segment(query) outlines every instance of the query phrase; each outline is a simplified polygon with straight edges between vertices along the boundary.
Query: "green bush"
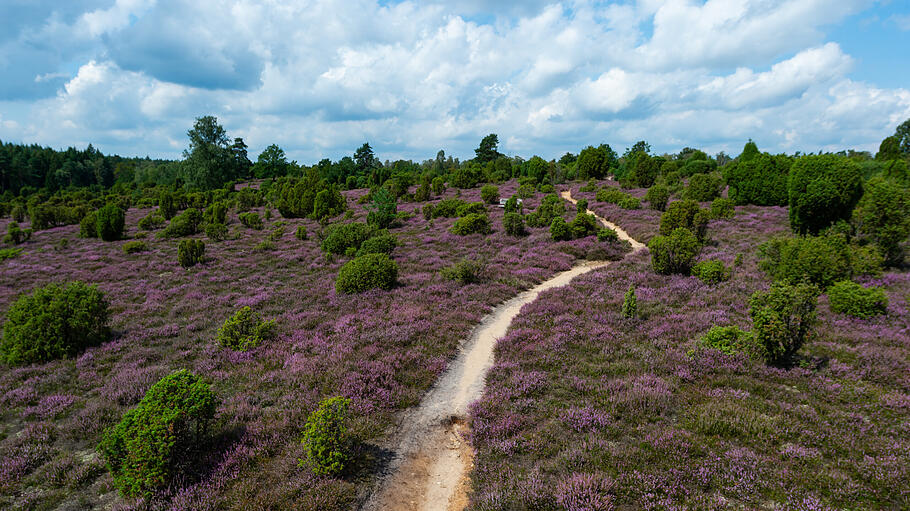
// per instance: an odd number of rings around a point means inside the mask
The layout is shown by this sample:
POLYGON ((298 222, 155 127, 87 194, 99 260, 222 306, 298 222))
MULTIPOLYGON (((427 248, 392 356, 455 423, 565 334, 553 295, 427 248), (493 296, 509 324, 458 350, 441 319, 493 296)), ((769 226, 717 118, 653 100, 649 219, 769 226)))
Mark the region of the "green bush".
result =
POLYGON ((211 223, 206 226, 205 231, 207 237, 211 240, 215 242, 219 242, 225 240, 228 235, 228 228, 224 224, 218 223, 211 223))
POLYGON ((295 234, 296 239, 303 241, 308 239, 308 236, 306 227, 302 225, 297 227, 295 234))
POLYGON ((484 202, 488 204, 493 204, 498 202, 500 196, 498 187, 491 185, 486 185, 481 188, 481 197, 484 202))
POLYGON ((723 175, 729 186, 728 196, 736 205, 782 206, 788 204, 788 181, 792 158, 785 155, 773 156, 765 153, 755 155, 750 159, 740 159, 727 165, 723 169, 723 175))
POLYGON ((466 216, 470 214, 487 214, 487 209, 483 202, 473 202, 460 205, 457 209, 456 214, 460 217, 466 216))
POLYGON ((438 196, 443 194, 446 189, 445 182, 442 177, 435 177, 432 182, 431 186, 434 195, 438 196))
POLYGON ((596 196, 596 201, 617 204, 621 201, 631 196, 615 187, 606 186, 597 191, 596 196))
POLYGON ((333 397, 322 401, 317 409, 311 413, 304 427, 302 442, 306 455, 306 461, 300 460, 301 467, 308 462, 314 473, 321 476, 325 475, 332 476, 341 474, 352 459, 352 437, 348 432, 347 425, 349 414, 350 400, 342 397, 333 397))
POLYGON ((552 239, 556 241, 567 241, 572 239, 572 231, 570 226, 560 215, 552 219, 550 226, 550 234, 552 239))
POLYGON ((242 225, 255 230, 261 230, 263 227, 263 221, 259 215, 255 212, 248 212, 244 213, 240 213, 238 217, 242 225))
POLYGON ((173 194, 168 191, 161 191, 158 202, 160 214, 167 220, 171 220, 176 215, 177 209, 176 203, 173 194))
POLYGON ((432 217, 435 218, 445 217, 450 218, 458 216, 458 208, 466 203, 460 199, 452 198, 447 199, 443 199, 434 206, 432 210, 432 217))
POLYGON ((753 323, 753 333, 755 341, 767 363, 778 365, 787 363, 800 348, 808 337, 814 324, 818 290, 814 285, 802 283, 794 285, 782 283, 774 283, 768 292, 755 292, 750 299, 750 313, 753 323))
POLYGON ((534 185, 530 184, 523 184, 517 189, 516 194, 518 198, 525 199, 531 198, 535 195, 536 191, 534 185))
POLYGON ((363 242, 357 252, 357 257, 368 254, 380 253, 390 255, 397 246, 397 239, 394 235, 388 234, 383 234, 369 238, 363 242))
POLYGON ((485 213, 471 213, 456 220, 451 230, 452 233, 459 235, 482 234, 488 234, 492 232, 490 220, 485 213))
POLYGON ((599 242, 613 242, 618 240, 618 233, 614 230, 609 228, 603 227, 598 230, 597 234, 597 238, 599 242))
POLYGON ((102 292, 95 287, 77 281, 62 285, 54 283, 34 290, 31 294, 20 296, 7 311, 3 337, 0 341, 0 360, 10 365, 22 365, 75 356, 87 347, 96 346, 109 339, 110 333, 108 326, 109 315, 108 304, 102 292))
POLYGON ((712 201, 710 208, 710 214, 712 219, 726 219, 733 218, 735 214, 735 204, 733 200, 728 198, 717 198, 712 201))
POLYGON ((531 227, 549 227, 556 217, 561 217, 565 212, 565 203, 562 199, 555 195, 546 195, 535 211, 526 217, 527 224, 531 227))
POLYGON ((395 219, 397 214, 397 199, 386 187, 380 187, 372 193, 372 201, 368 208, 367 223, 379 229, 384 229, 389 227, 395 219))
POLYGON ((637 316, 637 298, 634 284, 630 284, 629 288, 625 295, 621 310, 621 313, 624 318, 633 319, 637 316))
POLYGON ((204 210, 204 222, 210 224, 226 224, 228 207, 227 203, 220 201, 212 204, 204 210))
POLYGON ((398 265, 386 254, 367 254, 353 259, 344 265, 340 270, 336 280, 336 292, 348 294, 358 293, 377 288, 387 290, 391 290, 397 280, 398 272, 398 265))
POLYGON ((229 318, 225 322, 219 329, 217 335, 218 345, 236 351, 247 351, 258 346, 262 341, 274 338, 275 320, 265 320, 248 306, 244 306, 229 318))
POLYGON ((159 214, 157 210, 151 212, 138 221, 138 227, 143 230, 147 231, 160 229, 166 222, 165 218, 159 214))
POLYGON ((527 232, 525 228, 524 220, 522 215, 516 212, 508 212, 504 214, 503 223, 504 231, 509 235, 518 237, 526 234, 527 232))
POLYGON ((669 236, 656 236, 647 244, 651 255, 651 264, 655 272, 663 274, 688 274, 700 249, 700 245, 695 235, 686 228, 680 227, 671 232, 669 236))
POLYGON ((96 228, 98 237, 105 241, 115 241, 121 239, 123 235, 125 220, 124 211, 113 204, 108 204, 96 212, 96 228))
POLYGON ((854 207, 862 196, 862 173, 860 167, 848 158, 827 154, 805 156, 796 160, 791 168, 789 182, 789 214, 791 229, 800 234, 815 234, 840 220, 849 220, 854 207))
POLYGON ((253 251, 260 252, 271 251, 276 249, 275 243, 271 239, 267 239, 259 242, 253 247, 253 251))
POLYGON ((272 241, 278 241, 282 240, 286 232, 286 225, 283 223, 277 223, 267 237, 267 240, 272 241))
POLYGON ((641 201, 637 198, 630 195, 620 200, 617 204, 620 208, 628 210, 635 210, 641 208, 641 201))
MULTIPOLYGON (((313 201, 313 209, 312 218, 320 221, 334 217, 346 212, 347 207, 344 197, 334 184, 317 192, 313 201)), ((271 216, 271 209, 267 208, 265 212, 267 221, 271 216)))
POLYGON ((11 243, 15 245, 19 245, 30 239, 33 233, 31 228, 22 230, 17 222, 13 221, 8 224, 7 233, 3 239, 3 243, 11 243))
POLYGON ((186 269, 204 261, 205 243, 201 240, 188 239, 186 240, 181 240, 178 245, 178 263, 186 269))
POLYGON ((592 215, 585 213, 578 213, 570 224, 571 234, 573 239, 578 239, 593 235, 597 233, 599 227, 595 217, 592 215))
POLYGON ((597 183, 596 179, 592 178, 587 181, 585 185, 582 185, 579 189, 580 192, 595 192, 596 194, 597 188, 597 183))
MULTIPOLYGON (((97 211, 91 211, 84 216, 80 222, 79 238, 98 238, 97 223, 97 211)), ((9 225, 11 227, 16 223, 14 222, 9 225)))
POLYGON ((867 318, 886 313, 888 304, 888 299, 885 293, 881 288, 875 287, 866 288, 851 281, 846 280, 833 284, 827 291, 830 307, 833 312, 863 318, 867 318))
POLYGON ((123 244, 122 249, 125 254, 131 254, 143 252, 149 249, 147 242, 136 240, 134 241, 129 241, 123 244))
POLYGON ((888 265, 898 266, 903 262, 904 256, 901 244, 910 234, 910 190, 896 181, 875 177, 866 183, 864 194, 853 214, 853 223, 860 238, 876 244, 888 265))
POLYGON ((669 189, 663 185, 658 184, 649 187, 643 200, 648 201, 650 209, 661 211, 665 211, 670 195, 669 189))
POLYGON ((0 250, 0 262, 10 259, 14 258, 21 254, 23 250, 22 248, 5 248, 0 250))
POLYGON ((586 213, 589 205, 588 200, 584 198, 577 200, 576 205, 576 213, 586 213))
POLYGON ((881 259, 876 259, 877 253, 849 245, 843 236, 831 235, 827 236, 811 236, 792 238, 776 238, 759 246, 759 268, 766 272, 773 280, 793 284, 804 281, 810 282, 824 289, 837 281, 848 280, 854 276, 864 274, 876 274, 881 272, 881 259))
POLYGON ((670 203, 666 210, 661 216, 659 229, 659 233, 664 236, 668 235, 676 229, 681 228, 686 228, 694 232, 694 222, 696 214, 700 211, 698 203, 693 200, 683 200, 670 203))
POLYGON ((743 353, 750 356, 760 355, 760 352, 756 349, 754 338, 750 332, 746 332, 735 326, 714 326, 699 339, 698 344, 704 347, 718 350, 726 354, 731 355, 738 353, 743 353))
POLYGON ((712 259, 698 262, 692 268, 691 273, 705 283, 711 285, 725 281, 730 278, 730 271, 721 260, 712 259))
POLYGON ((688 186, 686 190, 686 198, 700 202, 710 201, 718 197, 721 189, 722 182, 710 174, 693 174, 689 180, 688 186))
POLYGON ((481 282, 486 276, 487 265, 485 260, 481 259, 474 260, 463 258, 451 266, 441 269, 440 274, 444 279, 456 281, 462 285, 481 282))
POLYGON ((523 207, 519 201, 517 196, 513 195, 505 202, 504 209, 505 213, 522 213, 523 207))
POLYGON ((555 188, 552 184, 547 183, 539 185, 538 189, 541 193, 548 194, 555 193, 555 188))
POLYGON ((324 252, 339 255, 345 255, 349 250, 355 252, 359 249, 363 242, 376 235, 380 234, 385 231, 376 231, 374 227, 364 223, 354 222, 352 223, 342 223, 332 224, 327 227, 325 231, 325 237, 322 242, 321 247, 324 252))
POLYGON ((171 486, 180 473, 180 467, 196 457, 209 424, 214 417, 218 404, 218 400, 207 384, 199 377, 186 370, 180 370, 163 378, 152 386, 137 406, 125 413, 120 422, 104 433, 98 449, 105 460, 113 478, 114 484, 124 496, 133 497, 143 496, 148 497, 171 486))
POLYGON ((189 208, 179 215, 172 218, 170 224, 162 231, 157 236, 161 238, 172 238, 192 235, 198 233, 202 222, 202 213, 197 209, 193 208, 189 208))

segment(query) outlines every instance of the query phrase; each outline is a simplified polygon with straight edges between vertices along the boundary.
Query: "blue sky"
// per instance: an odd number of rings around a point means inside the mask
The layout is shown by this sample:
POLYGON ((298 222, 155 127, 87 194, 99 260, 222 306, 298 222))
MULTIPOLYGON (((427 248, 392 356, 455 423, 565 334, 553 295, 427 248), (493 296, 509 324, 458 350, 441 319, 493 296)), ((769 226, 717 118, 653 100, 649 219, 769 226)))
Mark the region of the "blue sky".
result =
POLYGON ((749 137, 771 152, 872 149, 910 114, 910 2, 903 0, 776 0, 482 1, 287 0, 282 2, 243 0, 3 0, 0 11, 0 140, 64 147, 92 143, 106 153, 176 158, 187 145, 186 134, 196 116, 216 114, 231 135, 245 138, 253 155, 275 142, 301 163, 341 157, 368 140, 382 159, 431 159, 440 148, 458 157, 470 157, 482 136, 495 131, 506 154, 551 158, 605 141, 620 151, 643 138, 659 153, 689 146, 737 154, 749 137))

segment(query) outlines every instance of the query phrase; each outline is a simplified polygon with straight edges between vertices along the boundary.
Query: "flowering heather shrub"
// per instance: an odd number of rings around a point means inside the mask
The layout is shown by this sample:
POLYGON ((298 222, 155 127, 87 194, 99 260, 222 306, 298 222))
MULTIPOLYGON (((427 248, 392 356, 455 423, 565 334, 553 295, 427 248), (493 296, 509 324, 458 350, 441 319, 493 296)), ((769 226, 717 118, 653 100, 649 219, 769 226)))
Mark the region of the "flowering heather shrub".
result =
POLYGON ((888 299, 882 288, 872 287, 867 288, 851 281, 841 281, 829 287, 827 291, 830 307, 833 312, 839 313, 861 318, 869 318, 881 314, 887 314, 888 299))
POLYGON ((463 285, 467 284, 478 283, 486 279, 487 262, 483 259, 471 259, 463 258, 451 266, 440 269, 441 276, 445 279, 455 281, 463 285))
POLYGON ((306 460, 300 460, 300 466, 309 465, 316 475, 325 475, 334 476, 342 473, 347 465, 351 462, 353 438, 348 431, 349 411, 351 401, 343 397, 334 397, 323 400, 317 409, 311 413, 305 424, 301 442, 306 453, 306 460))
POLYGON ((381 234, 367 239, 362 243, 357 251, 357 257, 369 254, 378 254, 380 253, 390 255, 397 246, 398 245, 396 236, 389 234, 381 234))
POLYGON ((634 284, 630 284, 629 288, 624 297, 621 313, 624 318, 633 319, 637 316, 637 298, 634 284))
POLYGON ((646 194, 643 199, 648 202, 650 209, 661 211, 665 211, 667 203, 670 197, 670 193, 667 187, 661 184, 657 184, 649 187, 646 194))
POLYGON ((648 245, 651 256, 651 264, 654 271, 661 274, 679 274, 688 275, 696 257, 699 253, 701 248, 696 236, 686 228, 681 227, 672 231, 669 236, 659 236, 652 238, 648 245))
POLYGON ((149 250, 148 244, 146 242, 138 240, 130 241, 123 244, 122 249, 125 254, 131 254, 143 252, 149 250))
POLYGON ((8 224, 7 233, 3 239, 3 243, 11 243, 16 245, 21 244, 30 239, 33 233, 32 228, 25 229, 21 229, 17 222, 13 221, 8 224))
POLYGON ((351 294, 358 293, 377 288, 389 291, 395 284, 398 276, 398 265, 385 254, 368 254, 353 259, 340 268, 336 281, 335 288, 337 293, 351 294))
POLYGON ((753 334, 768 363, 775 365, 780 365, 789 362, 807 339, 814 325, 816 317, 815 310, 817 302, 818 290, 814 286, 807 284, 790 285, 782 283, 774 283, 768 292, 759 291, 753 294, 749 301, 751 317, 753 321, 753 334))
POLYGON ((524 222, 524 218, 520 213, 514 212, 505 212, 503 218, 503 226, 504 230, 508 235, 517 237, 524 236, 527 232, 524 222))
MULTIPOLYGON (((85 215, 80 222, 80 226, 79 237, 84 238, 98 238, 97 223, 97 211, 91 211, 85 215)), ((17 224, 14 222, 10 224, 10 229, 12 229, 14 225, 18 228, 17 224)))
POLYGON ((34 290, 31 294, 21 296, 7 311, 3 337, 0 341, 0 359, 8 365, 21 365, 74 356, 88 347, 98 345, 110 338, 108 304, 103 293, 95 287, 76 281, 65 285, 51 284, 34 290))
POLYGON ((258 346, 264 340, 269 340, 275 336, 275 320, 263 320, 260 314, 254 311, 248 306, 244 306, 229 318, 225 322, 218 330, 217 339, 219 345, 237 351, 247 351, 258 346))
POLYGON ((484 202, 488 204, 493 204, 498 202, 500 196, 498 187, 494 185, 486 185, 481 188, 481 197, 484 202))
POLYGON ((711 285, 725 281, 730 278, 730 270, 726 267, 722 261, 715 259, 709 259, 697 263, 692 267, 691 274, 697 277, 706 284, 711 285))
POLYGON ((143 230, 148 231, 160 229, 166 222, 166 220, 156 209, 138 221, 138 227, 143 230))
POLYGON ((457 219, 451 229, 452 233, 463 236, 473 234, 488 234, 492 232, 491 223, 486 213, 470 213, 457 219))
POLYGON ((719 197, 712 201, 710 208, 711 219, 727 219, 732 218, 735 214, 735 203, 732 199, 719 197))
POLYGON ((181 240, 178 245, 178 263, 184 268, 189 268, 204 261, 205 255, 205 243, 201 240, 187 239, 189 240, 181 240))
POLYGON ((258 213, 254 212, 246 212, 238 215, 241 224, 251 229, 260 230, 263 228, 263 222, 261 218, 258 213))
POLYGON ((325 230, 325 237, 322 242, 321 246, 323 251, 330 254, 343 255, 349 252, 355 253, 368 238, 384 233, 386 231, 377 231, 374 227, 364 223, 356 222, 351 223, 338 223, 329 225, 325 230))
POLYGON ((570 225, 560 216, 553 218, 549 230, 551 238, 555 241, 566 241, 572 239, 572 230, 570 225))
POLYGON ((207 237, 211 240, 215 242, 223 241, 227 238, 228 234, 228 228, 224 224, 220 223, 211 223, 206 225, 205 232, 207 237))
POLYGON ((193 460, 193 452, 197 452, 218 405, 218 400, 207 384, 201 378, 186 370, 180 370, 165 377, 151 387, 137 407, 127 412, 118 424, 105 432, 98 448, 105 460, 113 478, 115 485, 124 496, 150 496, 174 483, 181 462, 193 460))

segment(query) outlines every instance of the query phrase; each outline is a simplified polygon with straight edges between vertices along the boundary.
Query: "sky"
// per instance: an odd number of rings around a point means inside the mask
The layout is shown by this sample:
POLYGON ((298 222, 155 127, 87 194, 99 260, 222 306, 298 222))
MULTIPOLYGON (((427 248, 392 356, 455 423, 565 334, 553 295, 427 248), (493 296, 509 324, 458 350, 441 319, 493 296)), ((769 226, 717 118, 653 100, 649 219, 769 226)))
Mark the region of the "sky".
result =
POLYGON ((910 113, 910 0, 730 0, 524 1, 229 0, 1 0, 0 5, 0 140, 60 147, 93 145, 107 154, 178 159, 188 144, 186 133, 198 116, 216 115, 231 137, 243 137, 254 159, 268 144, 277 144, 304 165, 349 154, 368 141, 381 159, 431 159, 441 149, 458 158, 470 158, 483 135, 497 133, 504 154, 549 159, 605 142, 620 153, 639 139, 648 141, 655 153, 675 152, 686 146, 737 155, 750 137, 765 151, 794 153, 851 149, 874 151, 910 113))

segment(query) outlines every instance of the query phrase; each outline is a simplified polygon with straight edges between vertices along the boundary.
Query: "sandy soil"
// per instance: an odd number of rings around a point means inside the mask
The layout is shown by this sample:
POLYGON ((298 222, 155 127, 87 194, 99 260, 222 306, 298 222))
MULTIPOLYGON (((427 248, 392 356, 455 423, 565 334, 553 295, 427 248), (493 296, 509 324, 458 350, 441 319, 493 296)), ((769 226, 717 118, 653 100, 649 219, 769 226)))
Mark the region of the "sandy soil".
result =
MULTIPOLYGON (((577 276, 610 263, 589 261, 581 263, 522 293, 498 306, 480 322, 456 358, 417 408, 410 410, 403 415, 400 429, 392 443, 397 446, 394 459, 389 464, 386 475, 379 482, 377 489, 362 508, 366 511, 461 511, 467 506, 470 487, 470 473, 473 466, 473 452, 465 437, 468 429, 466 420, 469 404, 480 398, 483 392, 486 374, 494 362, 494 350, 497 340, 503 337, 512 321, 524 305, 535 300, 540 293, 548 289, 564 286, 577 276)), ((596 217, 602 224, 615 230, 621 239, 629 241, 635 251, 645 247, 620 228, 602 218, 596 217)), ((573 203, 577 203, 566 190, 561 197, 573 203)))

